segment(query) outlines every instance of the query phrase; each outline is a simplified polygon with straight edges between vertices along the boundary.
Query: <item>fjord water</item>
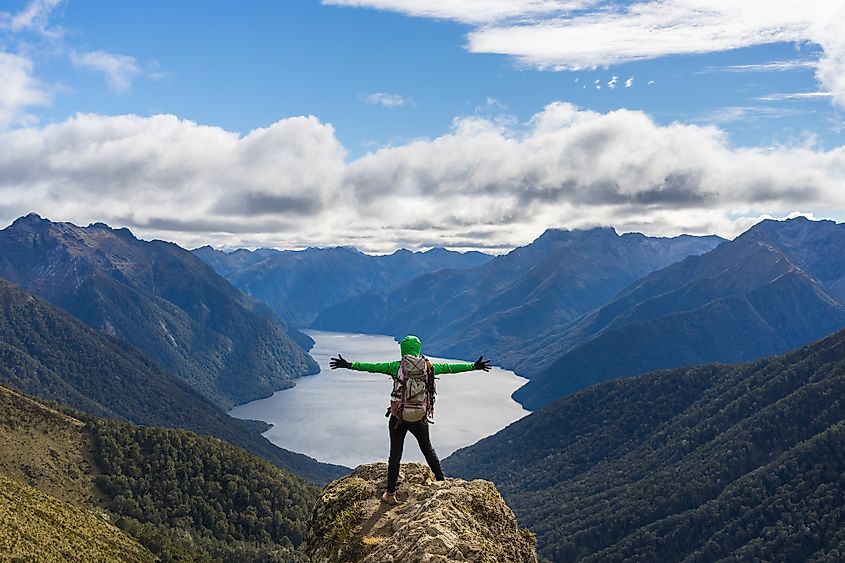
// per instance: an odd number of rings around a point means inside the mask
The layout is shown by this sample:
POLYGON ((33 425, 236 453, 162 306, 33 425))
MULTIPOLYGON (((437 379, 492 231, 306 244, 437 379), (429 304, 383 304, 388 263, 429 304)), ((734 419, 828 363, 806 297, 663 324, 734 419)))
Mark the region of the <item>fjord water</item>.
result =
MULTIPOLYGON (((276 445, 327 462, 353 467, 363 463, 387 459, 388 439, 386 411, 392 384, 390 376, 347 370, 332 370, 328 367, 329 359, 339 353, 350 361, 391 361, 399 358, 399 346, 392 337, 387 336, 315 331, 305 331, 317 342, 310 353, 321 367, 320 374, 298 378, 294 388, 276 392, 273 396, 236 407, 228 413, 237 418, 262 420, 273 425, 264 435, 276 445)), ((527 381, 511 372, 494 367, 490 372, 477 371, 443 375, 437 382, 436 421, 430 428, 433 443, 441 459, 458 449, 494 433, 530 413, 510 398, 511 394, 527 381)), ((406 439, 403 461, 423 461, 415 440, 410 434, 406 439)), ((431 357, 432 361, 441 362, 457 361, 431 357)))

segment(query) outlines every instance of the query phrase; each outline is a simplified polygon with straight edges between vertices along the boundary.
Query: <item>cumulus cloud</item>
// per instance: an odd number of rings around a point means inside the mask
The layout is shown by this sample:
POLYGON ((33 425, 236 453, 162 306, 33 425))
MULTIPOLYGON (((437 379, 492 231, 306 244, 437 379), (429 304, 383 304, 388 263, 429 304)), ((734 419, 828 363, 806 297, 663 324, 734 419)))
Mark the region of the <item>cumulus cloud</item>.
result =
POLYGON ((567 103, 554 103, 522 125, 477 115, 458 119, 448 134, 385 148, 350 162, 332 127, 313 117, 288 118, 244 135, 164 115, 150 117, 81 115, 60 123, 0 133, 0 220, 7 222, 33 210, 53 219, 83 223, 102 221, 131 228, 143 236, 164 238, 185 245, 304 247, 310 245, 352 244, 369 251, 393 251, 398 245, 503 248, 528 241, 550 226, 583 227, 603 224, 660 235, 688 232, 733 235, 763 213, 779 215, 806 208, 823 215, 845 211, 845 147, 826 151, 809 147, 733 148, 725 133, 713 126, 659 125, 643 112, 624 110, 603 113, 581 110, 567 103))
POLYGON ((33 64, 30 59, 21 55, 7 53, 0 51, 0 107, 0 129, 13 125, 24 124, 35 120, 34 116, 29 113, 27 109, 38 106, 45 106, 50 104, 50 96, 46 87, 39 82, 33 75, 33 64))
POLYGON ((612 76, 610 80, 609 80, 607 84, 608 86, 611 90, 615 90, 616 87, 618 82, 618 77, 616 76, 612 76))
POLYGON ((110 53, 101 50, 79 53, 71 50, 70 59, 73 65, 103 73, 110 88, 118 92, 125 92, 129 91, 135 78, 143 72, 135 57, 110 53))
POLYGON ((367 94, 361 96, 362 101, 374 105, 379 105, 390 108, 415 105, 414 102, 410 98, 406 98, 397 94, 393 94, 384 92, 376 92, 367 94))
POLYGON ((510 55, 529 65, 553 69, 579 69, 655 58, 669 55, 709 53, 780 42, 810 42, 821 46, 822 52, 816 67, 816 75, 824 91, 831 91, 833 102, 845 108, 845 35, 842 31, 842 23, 845 19, 845 3, 831 0, 742 0, 643 0, 634 2, 527 0, 471 0, 464 2, 447 2, 443 0, 324 0, 324 3, 392 10, 415 16, 455 19, 474 26, 468 36, 468 49, 473 52, 510 55))

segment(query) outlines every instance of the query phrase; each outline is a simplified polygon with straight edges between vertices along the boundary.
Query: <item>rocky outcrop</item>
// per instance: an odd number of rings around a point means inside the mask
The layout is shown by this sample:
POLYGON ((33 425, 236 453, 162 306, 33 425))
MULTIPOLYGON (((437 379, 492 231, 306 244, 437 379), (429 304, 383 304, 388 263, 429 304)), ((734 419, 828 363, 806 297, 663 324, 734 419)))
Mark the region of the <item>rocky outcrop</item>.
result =
POLYGON ((313 512, 306 541, 306 551, 316 562, 399 563, 435 563, 459 561, 494 563, 516 562, 537 563, 536 538, 530 531, 520 528, 514 515, 492 483, 484 480, 467 481, 450 478, 442 482, 435 481, 429 467, 414 463, 402 465, 398 491, 399 504, 394 507, 380 501, 386 485, 387 466, 383 463, 358 466, 350 475, 328 485, 321 493, 313 512))

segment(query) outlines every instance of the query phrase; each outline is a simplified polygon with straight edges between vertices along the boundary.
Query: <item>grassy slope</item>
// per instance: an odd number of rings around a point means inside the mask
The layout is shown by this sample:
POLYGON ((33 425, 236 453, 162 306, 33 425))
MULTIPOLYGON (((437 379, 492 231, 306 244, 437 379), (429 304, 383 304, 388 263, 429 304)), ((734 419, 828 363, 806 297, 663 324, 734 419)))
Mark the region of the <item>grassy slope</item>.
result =
POLYGON ((85 563, 95 561, 151 562, 156 560, 155 556, 115 526, 97 515, 51 496, 35 488, 0 474, 0 555, 11 560, 40 561, 61 561, 85 563))

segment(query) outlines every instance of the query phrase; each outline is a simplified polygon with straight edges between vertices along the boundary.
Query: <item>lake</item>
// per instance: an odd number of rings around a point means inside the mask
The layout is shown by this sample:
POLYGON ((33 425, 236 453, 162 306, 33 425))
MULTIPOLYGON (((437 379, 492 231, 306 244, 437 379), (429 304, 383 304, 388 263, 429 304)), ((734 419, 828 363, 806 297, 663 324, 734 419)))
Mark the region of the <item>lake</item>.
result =
MULTIPOLYGON (((263 434, 275 444, 289 450, 302 453, 321 461, 353 467, 363 463, 386 461, 389 447, 386 412, 392 385, 391 376, 339 369, 331 370, 328 366, 330 358, 340 353, 349 361, 391 361, 399 359, 399 344, 390 336, 313 331, 305 331, 317 342, 310 352, 322 369, 319 374, 298 378, 295 387, 276 392, 273 396, 236 407, 228 413, 236 418, 262 420, 274 426, 263 434)), ((475 443, 528 414, 510 395, 528 380, 495 366, 490 372, 476 371, 459 374, 445 374, 438 380, 435 423, 431 428, 432 442, 441 460, 459 448, 475 443)), ((415 439, 409 433, 406 439, 403 461, 424 461, 415 439)), ((454 360, 429 357, 434 362, 456 362, 454 360)))

